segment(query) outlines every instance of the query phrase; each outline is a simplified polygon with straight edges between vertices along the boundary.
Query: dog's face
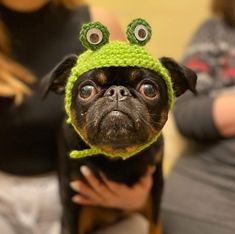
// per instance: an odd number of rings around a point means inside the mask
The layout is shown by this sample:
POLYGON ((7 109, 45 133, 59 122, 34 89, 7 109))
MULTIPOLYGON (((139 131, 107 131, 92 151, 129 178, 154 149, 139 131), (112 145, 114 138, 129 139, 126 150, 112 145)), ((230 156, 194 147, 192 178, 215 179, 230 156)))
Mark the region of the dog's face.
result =
POLYGON ((144 68, 134 67, 111 67, 92 70, 82 75, 76 82, 72 91, 72 113, 73 123, 86 140, 91 144, 96 146, 108 152, 117 152, 120 150, 126 149, 127 152, 135 150, 139 146, 145 144, 149 141, 161 130, 167 119, 168 107, 167 88, 165 82, 157 73, 144 68))
MULTIPOLYGON (((76 81, 72 91, 71 115, 73 120, 73 124, 87 142, 107 152, 116 153, 123 151, 128 152, 133 152, 139 147, 149 142, 163 127, 167 119, 169 108, 167 86, 164 79, 158 74, 151 70, 139 67, 108 67, 90 70, 79 77, 76 81)), ((191 70, 179 65, 169 58, 162 58, 161 61, 171 74, 175 95, 178 96, 188 89, 195 91, 196 75, 191 70)), ((58 65, 46 80, 46 91, 51 89, 59 93, 64 93, 64 88, 71 68, 75 63, 77 58, 73 56, 65 59, 59 66, 58 65)))

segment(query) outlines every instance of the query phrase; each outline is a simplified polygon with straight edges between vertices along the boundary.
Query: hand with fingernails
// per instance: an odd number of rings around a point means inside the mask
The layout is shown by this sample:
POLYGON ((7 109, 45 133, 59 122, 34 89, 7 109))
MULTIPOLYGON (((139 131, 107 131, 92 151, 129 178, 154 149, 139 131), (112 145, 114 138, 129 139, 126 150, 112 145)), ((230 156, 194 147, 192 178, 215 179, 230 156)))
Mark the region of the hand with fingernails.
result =
POLYGON ((152 175, 155 170, 153 166, 148 168, 145 175, 135 184, 131 187, 127 186, 127 185, 108 180, 102 173, 101 175, 103 182, 97 179, 92 172, 87 166, 82 166, 80 169, 87 181, 88 185, 80 180, 73 181, 69 184, 73 190, 80 193, 73 196, 72 200, 76 203, 85 205, 104 206, 102 207, 117 208, 127 210, 137 210, 144 206, 145 203, 150 190, 152 186, 152 175))

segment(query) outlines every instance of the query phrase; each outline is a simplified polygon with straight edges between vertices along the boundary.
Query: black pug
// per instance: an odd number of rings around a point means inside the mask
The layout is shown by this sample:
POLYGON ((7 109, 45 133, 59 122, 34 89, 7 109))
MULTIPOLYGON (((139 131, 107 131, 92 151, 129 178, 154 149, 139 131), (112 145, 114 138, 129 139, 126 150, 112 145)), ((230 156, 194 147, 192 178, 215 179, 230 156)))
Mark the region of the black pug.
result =
MULTIPOLYGON (((59 145, 59 173, 61 197, 63 205, 62 232, 68 234, 87 234, 105 225, 116 221, 126 216, 127 212, 121 210, 101 207, 77 205, 71 199, 75 193, 69 186, 70 182, 78 179, 85 180, 80 171, 81 165, 87 165, 101 181, 103 179, 99 176, 101 172, 110 180, 131 186, 135 183, 146 173, 146 169, 151 165, 155 165, 156 169, 153 175, 153 185, 147 201, 143 209, 138 211, 148 218, 150 222, 150 228, 149 233, 159 233, 159 210, 163 186, 162 162, 163 158, 163 137, 160 133, 167 119, 170 106, 169 85, 161 71, 165 69, 171 80, 173 93, 176 97, 182 94, 188 89, 195 93, 196 75, 192 70, 178 64, 170 58, 165 57, 158 60, 159 71, 150 65, 142 66, 142 61, 133 62, 133 56, 140 58, 145 52, 140 49, 136 49, 138 45, 134 46, 136 55, 128 56, 131 50, 126 42, 115 42, 112 48, 102 53, 102 61, 106 55, 126 59, 126 65, 118 64, 117 60, 110 64, 110 56, 108 61, 96 63, 100 59, 95 57, 96 65, 92 66, 92 61, 88 59, 82 62, 89 64, 88 69, 77 76, 69 95, 70 120, 72 124, 63 123, 62 136, 59 145), (96 155, 71 159, 68 154, 72 150, 80 151, 91 148, 101 149, 104 154, 98 152, 96 155), (119 152, 126 157, 118 157, 119 152), (121 50, 122 44, 126 49, 121 50)), ((71 75, 76 76, 76 67, 80 70, 79 57, 72 55, 64 59, 52 72, 46 79, 46 93, 50 90, 60 94, 65 94, 71 75)), ((141 37, 146 39, 147 25, 140 21, 136 38, 142 43, 141 37)), ((96 33, 98 27, 94 27, 96 31, 90 33, 89 42, 93 45, 98 44, 100 34, 96 33)), ((101 53, 103 48, 91 48, 96 53, 101 53)), ((135 33, 137 27, 135 23, 135 33)))

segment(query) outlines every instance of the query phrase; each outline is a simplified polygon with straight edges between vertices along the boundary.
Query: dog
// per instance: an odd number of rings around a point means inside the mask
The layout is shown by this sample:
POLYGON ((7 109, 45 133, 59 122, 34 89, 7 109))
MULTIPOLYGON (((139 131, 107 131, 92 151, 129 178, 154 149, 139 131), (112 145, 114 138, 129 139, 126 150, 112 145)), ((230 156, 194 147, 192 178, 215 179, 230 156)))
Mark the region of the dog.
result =
MULTIPOLYGON (((92 67, 75 79, 69 98, 70 108, 70 116, 73 120, 73 124, 64 122, 61 132, 61 136, 59 144, 59 172, 60 190, 63 207, 62 229, 63 234, 87 234, 105 225, 110 224, 130 214, 121 210, 101 207, 80 205, 73 203, 71 199, 76 194, 69 186, 71 181, 79 179, 85 181, 79 169, 83 165, 89 167, 97 177, 102 181, 99 175, 100 171, 110 180, 132 186, 146 173, 146 169, 151 165, 156 167, 153 177, 153 185, 145 206, 139 212, 150 220, 150 228, 149 233, 159 233, 159 212, 161 197, 163 189, 163 174, 162 169, 164 140, 161 131, 167 120, 170 107, 169 86, 160 72, 144 67, 135 65, 119 66, 115 62, 115 66, 104 66, 92 67), (91 147, 99 150, 95 156, 71 159, 67 153, 74 149, 80 152, 91 147), (110 153, 113 157, 107 157, 110 153), (118 157, 119 153, 124 157, 118 157)), ((171 80, 174 96, 178 97, 188 89, 196 94, 196 74, 188 68, 167 57, 159 58, 160 65, 167 71, 171 80)), ((52 71, 46 79, 46 93, 50 91, 63 95, 66 91, 66 86, 79 57, 75 55, 69 55, 52 71)))

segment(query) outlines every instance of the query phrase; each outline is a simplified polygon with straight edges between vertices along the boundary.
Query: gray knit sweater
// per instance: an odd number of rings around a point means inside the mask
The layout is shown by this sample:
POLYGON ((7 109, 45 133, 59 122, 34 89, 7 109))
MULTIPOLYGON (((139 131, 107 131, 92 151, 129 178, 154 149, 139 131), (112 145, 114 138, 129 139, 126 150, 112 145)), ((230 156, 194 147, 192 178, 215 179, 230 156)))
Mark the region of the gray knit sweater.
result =
POLYGON ((187 93, 178 99, 174 108, 174 112, 176 123, 180 131, 190 142, 187 149, 184 154, 175 166, 166 182, 166 186, 163 201, 163 209, 192 218, 230 229, 235 231, 235 137, 227 138, 222 137, 217 130, 212 117, 212 106, 214 98, 222 93, 235 92, 235 29, 227 25, 220 19, 209 19, 201 25, 194 35, 187 48, 183 61, 185 65, 195 70, 198 75, 197 89, 199 94, 196 97, 189 93, 187 93))

